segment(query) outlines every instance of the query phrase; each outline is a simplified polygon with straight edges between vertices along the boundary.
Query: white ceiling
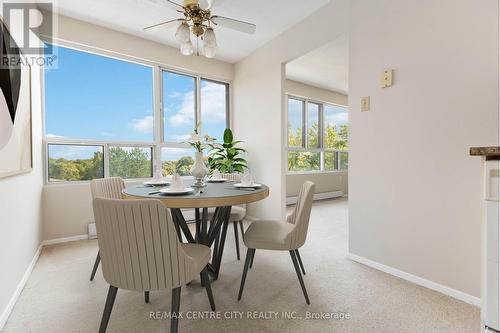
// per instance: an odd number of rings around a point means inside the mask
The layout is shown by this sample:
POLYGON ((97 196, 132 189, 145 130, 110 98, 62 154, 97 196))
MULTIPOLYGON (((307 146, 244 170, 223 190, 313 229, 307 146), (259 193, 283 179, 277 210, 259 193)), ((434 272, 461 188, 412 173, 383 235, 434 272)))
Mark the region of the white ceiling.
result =
MULTIPOLYGON (((219 27, 215 28, 219 47, 216 58, 229 62, 234 63, 244 58, 259 47, 297 23, 330 1, 329 0, 216 0, 212 8, 212 14, 229 17, 257 24, 257 32, 253 35, 248 35, 219 27)), ((163 28, 150 32, 144 32, 142 28, 161 22, 181 17, 181 13, 148 0, 87 0, 83 1, 69 0, 57 0, 56 9, 60 14, 85 21, 173 46, 179 46, 174 37, 176 27, 163 28)), ((174 0, 181 4, 183 0, 174 0)))
POLYGON ((346 94, 348 93, 349 46, 349 39, 346 34, 325 45, 306 54, 286 64, 286 74, 288 79, 294 80, 318 87, 346 94))

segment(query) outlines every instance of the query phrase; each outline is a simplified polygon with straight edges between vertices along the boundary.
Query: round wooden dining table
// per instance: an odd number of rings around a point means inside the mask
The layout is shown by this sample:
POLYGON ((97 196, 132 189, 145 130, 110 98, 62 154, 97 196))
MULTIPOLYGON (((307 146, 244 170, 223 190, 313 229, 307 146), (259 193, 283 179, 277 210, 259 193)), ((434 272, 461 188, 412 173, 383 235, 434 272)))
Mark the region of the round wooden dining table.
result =
MULTIPOLYGON (((231 206, 236 205, 247 204, 265 199, 269 194, 269 188, 263 184, 257 188, 236 188, 234 180, 220 183, 208 183, 204 188, 196 188, 193 193, 182 195, 171 195, 159 193, 159 189, 169 187, 152 187, 143 185, 125 188, 122 193, 124 199, 141 199, 148 198, 160 200, 166 207, 170 208, 173 221, 180 241, 183 242, 183 235, 187 242, 203 244, 213 249, 212 261, 208 265, 208 269, 214 280, 218 280, 227 231, 230 220, 231 206), (195 215, 195 236, 191 232, 181 209, 194 209, 195 215), (208 219, 209 208, 215 208, 211 220, 208 219)), ((188 187, 191 183, 186 182, 188 187)))

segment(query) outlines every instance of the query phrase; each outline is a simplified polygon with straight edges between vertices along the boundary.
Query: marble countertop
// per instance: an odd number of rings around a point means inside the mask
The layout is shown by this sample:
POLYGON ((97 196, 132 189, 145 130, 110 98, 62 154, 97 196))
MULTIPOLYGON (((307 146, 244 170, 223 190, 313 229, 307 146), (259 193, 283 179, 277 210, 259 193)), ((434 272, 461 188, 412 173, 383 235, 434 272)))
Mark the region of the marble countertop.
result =
POLYGON ((484 156, 488 159, 500 159, 500 146, 491 146, 489 147, 471 147, 470 150, 470 155, 475 156, 484 156))

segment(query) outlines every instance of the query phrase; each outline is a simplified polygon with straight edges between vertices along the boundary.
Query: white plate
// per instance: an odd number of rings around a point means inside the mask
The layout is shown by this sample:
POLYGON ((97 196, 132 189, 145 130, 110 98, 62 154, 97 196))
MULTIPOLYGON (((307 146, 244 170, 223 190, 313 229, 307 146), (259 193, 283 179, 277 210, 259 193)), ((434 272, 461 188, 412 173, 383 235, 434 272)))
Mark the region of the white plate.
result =
POLYGON ((195 189, 190 187, 188 187, 182 190, 181 190, 170 188, 168 188, 157 190, 161 193, 174 195, 187 194, 191 193, 195 191, 195 189))
POLYGON ((263 185, 256 183, 255 183, 251 185, 244 185, 240 183, 234 184, 235 187, 242 188, 259 188, 263 185))
POLYGON ((209 182, 214 183, 226 182, 228 179, 223 178, 215 179, 210 178, 205 181, 209 182))
POLYGON ((161 181, 157 180, 155 181, 147 181, 143 183, 144 185, 151 186, 161 186, 168 185, 172 182, 165 180, 161 181))

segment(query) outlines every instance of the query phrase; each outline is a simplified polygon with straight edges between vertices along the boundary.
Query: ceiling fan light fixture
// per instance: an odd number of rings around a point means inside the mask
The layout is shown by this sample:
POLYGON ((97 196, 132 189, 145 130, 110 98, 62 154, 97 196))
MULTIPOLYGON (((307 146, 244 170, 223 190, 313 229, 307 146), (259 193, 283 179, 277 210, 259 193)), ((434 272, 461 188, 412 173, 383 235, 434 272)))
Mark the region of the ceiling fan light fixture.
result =
POLYGON ((215 45, 211 46, 204 46, 204 54, 206 58, 214 58, 216 53, 217 46, 215 45))
POLYGON ((181 23, 177 29, 176 34, 175 32, 175 37, 179 42, 184 43, 190 42, 190 29, 188 24, 185 21, 181 23))
POLYGON ((181 54, 186 55, 192 55, 194 51, 193 45, 192 45, 191 41, 187 41, 189 42, 182 43, 180 49, 181 54))
POLYGON ((203 33, 203 37, 204 47, 215 47, 217 46, 216 37, 213 28, 210 27, 206 29, 204 35, 203 33))

